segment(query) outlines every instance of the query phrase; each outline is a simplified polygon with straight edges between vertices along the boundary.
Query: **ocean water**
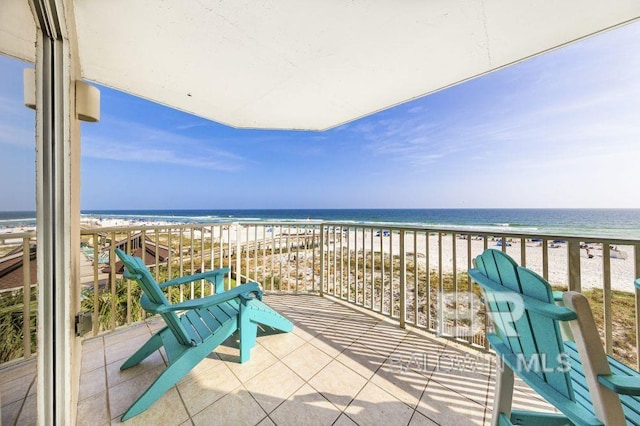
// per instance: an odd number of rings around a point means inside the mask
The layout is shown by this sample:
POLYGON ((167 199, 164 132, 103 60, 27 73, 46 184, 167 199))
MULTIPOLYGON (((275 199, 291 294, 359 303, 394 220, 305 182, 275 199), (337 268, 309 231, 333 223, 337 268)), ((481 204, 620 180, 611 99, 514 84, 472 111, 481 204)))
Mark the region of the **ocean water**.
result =
MULTIPOLYGON (((168 221, 178 223, 204 223, 228 221, 257 221, 316 220, 397 225, 426 226, 458 229, 462 231, 486 231, 557 235, 574 235, 611 238, 640 239, 640 209, 289 209, 271 210, 247 209, 242 210, 91 210, 82 212, 84 216, 138 220, 168 221)), ((0 228, 30 225, 35 223, 35 212, 0 212, 0 228)))

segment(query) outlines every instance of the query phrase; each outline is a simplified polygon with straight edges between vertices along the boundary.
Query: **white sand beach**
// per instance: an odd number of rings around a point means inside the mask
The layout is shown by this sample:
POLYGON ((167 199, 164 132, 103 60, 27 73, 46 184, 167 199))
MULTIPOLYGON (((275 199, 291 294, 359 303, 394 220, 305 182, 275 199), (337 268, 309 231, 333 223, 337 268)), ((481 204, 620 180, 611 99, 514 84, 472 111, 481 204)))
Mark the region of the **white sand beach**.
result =
MULTIPOLYGON (((634 292, 634 281, 637 277, 634 268, 634 246, 619 246, 619 250, 627 255, 626 259, 610 258, 611 289, 634 292)), ((581 249, 581 289, 603 288, 604 272, 602 247, 592 244, 589 252, 594 256, 589 259, 585 249, 581 249)), ((442 236, 442 247, 440 248, 438 235, 430 235, 428 247, 429 255, 429 270, 439 269, 439 257, 440 251, 442 256, 442 272, 451 273, 454 268, 454 241, 452 235, 442 236)), ((548 248, 548 281, 553 285, 564 286, 568 285, 568 251, 566 243, 560 243, 548 248)), ((541 243, 525 242, 525 260, 521 259, 521 241, 517 239, 510 242, 506 252, 517 262, 543 275, 543 249, 541 243)), ((479 239, 470 240, 455 238, 456 271, 465 272, 469 268, 468 245, 471 244, 471 259, 484 251, 484 241, 479 239)), ((398 234, 376 236, 374 231, 373 243, 374 251, 378 252, 382 249, 386 255, 392 250, 394 256, 400 254, 400 239, 398 234)), ((418 263, 426 264, 427 243, 425 233, 418 233, 417 243, 415 248, 413 234, 406 236, 405 247, 406 254, 417 252, 418 263)), ((349 242, 352 250, 357 237, 360 250, 363 244, 362 231, 358 236, 352 235, 349 242)), ((364 245, 367 250, 371 250, 371 233, 367 231, 364 237, 364 245)), ((488 241, 487 247, 502 250, 497 241, 488 241)), ((338 235, 337 244, 341 243, 338 235)), ((347 244, 345 236, 343 244, 347 244)))

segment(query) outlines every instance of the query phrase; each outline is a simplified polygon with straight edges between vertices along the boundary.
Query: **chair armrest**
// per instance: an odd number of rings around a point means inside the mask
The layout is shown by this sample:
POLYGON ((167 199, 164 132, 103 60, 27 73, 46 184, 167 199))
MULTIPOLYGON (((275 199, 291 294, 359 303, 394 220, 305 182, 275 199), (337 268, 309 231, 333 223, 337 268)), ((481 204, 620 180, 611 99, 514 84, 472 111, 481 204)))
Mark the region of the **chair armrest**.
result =
POLYGON ((255 294, 256 298, 261 299, 262 297, 262 291, 257 283, 246 283, 232 289, 219 294, 215 294, 204 298, 190 300, 175 304, 167 305, 156 305, 149 303, 151 310, 143 306, 144 309, 154 313, 161 313, 204 308, 217 305, 234 299, 243 296, 243 298, 249 298, 248 294, 251 293, 255 294))
POLYGON ((563 297, 564 292, 562 291, 553 291, 553 298, 556 303, 560 302, 563 303, 559 306, 564 306, 563 297))
POLYGON ((222 268, 193 275, 178 278, 171 280, 159 285, 160 288, 164 288, 177 285, 180 285, 204 279, 215 284, 216 284, 216 291, 218 294, 219 290, 216 280, 214 280, 218 277, 224 277, 224 275, 228 274, 230 270, 229 268, 222 268))
POLYGON ((618 394, 636 396, 640 396, 640 376, 631 376, 615 375, 599 375, 598 378, 599 383, 618 394))

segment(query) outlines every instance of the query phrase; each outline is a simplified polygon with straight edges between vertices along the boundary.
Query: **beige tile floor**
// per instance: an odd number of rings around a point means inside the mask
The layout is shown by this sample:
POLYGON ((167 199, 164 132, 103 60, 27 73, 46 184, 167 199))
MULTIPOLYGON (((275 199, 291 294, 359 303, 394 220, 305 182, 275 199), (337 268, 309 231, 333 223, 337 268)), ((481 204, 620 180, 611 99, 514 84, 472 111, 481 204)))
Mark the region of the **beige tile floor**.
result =
MULTIPOLYGON (((310 295, 268 295, 264 300, 294 322, 294 332, 286 334, 261 333, 248 363, 237 364, 238 354, 233 338, 221 346, 145 412, 125 423, 135 425, 208 425, 212 424, 285 425, 435 425, 488 424, 491 414, 494 370, 491 357, 418 331, 400 329, 396 324, 386 319, 331 299, 310 295)), ((120 364, 163 324, 157 319, 120 332, 84 342, 77 419, 78 425, 99 425, 120 424, 119 418, 140 393, 155 379, 165 366, 165 355, 159 351, 139 365, 123 372, 119 370, 120 364)), ((35 419, 35 367, 33 363, 1 371, 2 426, 34 424, 35 419)), ((548 411, 552 408, 521 382, 513 399, 516 406, 548 411)))

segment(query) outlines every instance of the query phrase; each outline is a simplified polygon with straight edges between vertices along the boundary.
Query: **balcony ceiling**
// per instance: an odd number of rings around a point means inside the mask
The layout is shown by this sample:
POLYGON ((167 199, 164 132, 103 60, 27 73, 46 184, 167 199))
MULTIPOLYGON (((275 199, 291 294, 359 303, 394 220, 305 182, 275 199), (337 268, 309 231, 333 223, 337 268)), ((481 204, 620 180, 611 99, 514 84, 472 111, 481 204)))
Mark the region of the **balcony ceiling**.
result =
MULTIPOLYGON (((228 125, 241 128, 326 129, 430 93, 640 17, 640 3, 636 0, 553 0, 519 1, 508 0, 338 1, 265 0, 258 2, 231 0, 61 0, 75 15, 82 78, 228 125)), ((0 19, 0 51, 33 62, 35 33, 27 0, 2 0, 0 19)))

